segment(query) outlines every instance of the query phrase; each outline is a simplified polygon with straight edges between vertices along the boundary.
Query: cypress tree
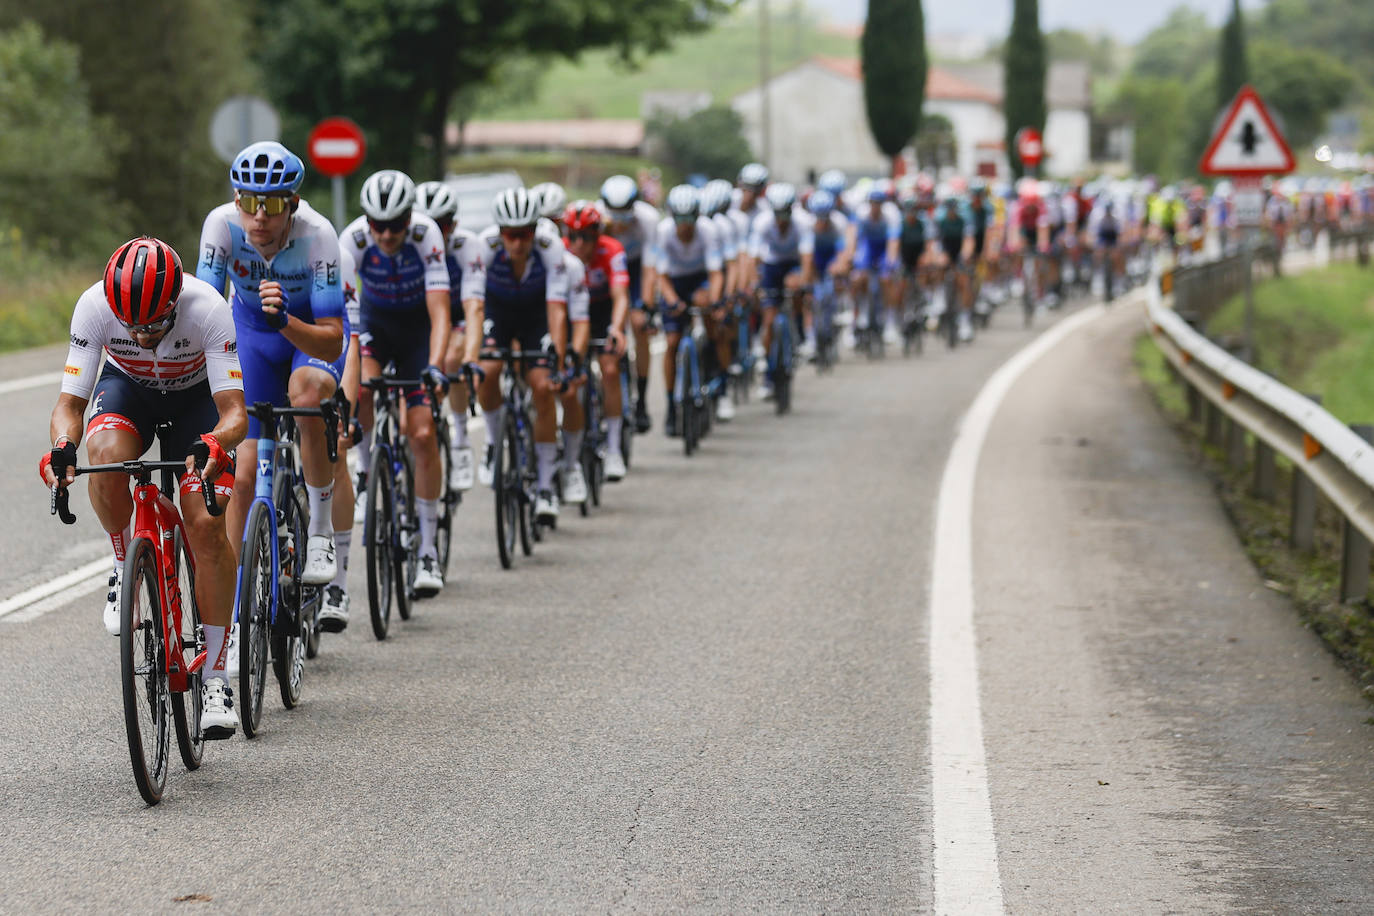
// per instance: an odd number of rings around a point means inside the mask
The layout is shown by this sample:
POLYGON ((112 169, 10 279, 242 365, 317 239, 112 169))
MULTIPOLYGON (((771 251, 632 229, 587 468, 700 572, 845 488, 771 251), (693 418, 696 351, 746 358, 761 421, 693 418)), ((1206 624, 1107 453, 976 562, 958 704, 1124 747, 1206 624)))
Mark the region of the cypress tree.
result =
POLYGON ((1242 14, 1238 0, 1232 0, 1231 14, 1220 35, 1219 66, 1217 81, 1217 96, 1219 109, 1228 106, 1241 87, 1248 83, 1248 67, 1242 14))
POLYGON ((1014 137, 1022 127, 1033 127, 1043 134, 1047 113, 1045 90, 1047 64, 1045 43, 1038 21, 1038 0, 1014 0, 1013 20, 1010 35, 1004 49, 1004 92, 1005 140, 1008 160, 1014 176, 1019 179, 1025 171, 1016 153, 1014 137))
POLYGON ((866 111, 871 132, 878 148, 889 157, 896 157, 915 135, 919 127, 927 74, 927 63, 921 0, 870 0, 861 45, 866 111))

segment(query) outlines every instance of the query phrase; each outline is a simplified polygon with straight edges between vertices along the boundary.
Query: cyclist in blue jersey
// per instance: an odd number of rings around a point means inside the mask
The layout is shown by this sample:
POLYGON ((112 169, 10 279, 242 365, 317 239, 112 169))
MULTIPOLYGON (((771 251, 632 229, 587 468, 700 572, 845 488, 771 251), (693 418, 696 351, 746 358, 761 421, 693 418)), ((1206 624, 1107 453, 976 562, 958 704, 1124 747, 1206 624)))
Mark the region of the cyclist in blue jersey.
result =
MULTIPOLYGON (((229 283, 247 404, 266 401, 279 406, 314 407, 333 396, 343 374, 347 330, 340 274, 338 237, 328 220, 301 201, 297 193, 305 175, 302 161, 278 142, 264 141, 248 146, 235 157, 229 173, 235 200, 211 211, 203 224, 197 276, 222 292, 229 283)), ((337 567, 331 517, 335 473, 325 447, 323 422, 315 417, 299 419, 301 459, 309 497, 310 522, 303 582, 322 586, 336 576, 337 567)), ((256 461, 239 461, 235 481, 236 498, 229 503, 227 525, 236 551, 253 497, 256 461)), ((257 419, 250 416, 244 454, 253 455, 260 432, 257 419)))
MULTIPOLYGON (((765 192, 766 209, 753 220, 747 257, 752 265, 750 272, 757 277, 762 309, 762 342, 766 353, 771 346, 774 319, 786 293, 797 293, 809 287, 812 278, 814 241, 809 214, 798 205, 795 188, 789 183, 774 183, 765 192)), ((771 379, 765 378, 760 387, 760 396, 771 397, 771 379)), ((802 304, 798 301, 795 306, 797 321, 802 319, 802 304)))
POLYGON ((952 308, 957 308, 957 332, 960 340, 965 341, 972 339, 970 288, 967 272, 961 269, 961 265, 969 263, 973 249, 973 218, 966 201, 960 197, 948 193, 937 206, 933 219, 936 236, 943 254, 943 268, 945 272, 954 271, 955 302, 946 304, 952 308))
MULTIPOLYGON (((892 276, 899 262, 901 231, 901 216, 895 204, 890 201, 887 189, 880 184, 876 184, 868 193, 868 203, 865 211, 856 216, 852 224, 854 257, 851 281, 855 294, 856 307, 863 300, 870 285, 870 275, 876 273, 879 279, 879 294, 886 307, 887 319, 884 334, 887 343, 894 344, 900 340, 896 327, 894 283, 892 276)), ((856 315, 856 326, 863 327, 867 325, 868 313, 866 309, 856 315)))
MULTIPOLYGON (((445 372, 452 375, 459 373, 467 357, 465 309, 461 295, 464 260, 476 249, 477 234, 457 227, 458 200, 451 189, 441 181, 431 181, 418 184, 415 209, 435 220, 445 241, 446 261, 450 283, 451 330, 444 365, 445 372)), ((466 422, 469 395, 467 385, 460 384, 451 386, 449 397, 453 415, 450 463, 453 489, 463 491, 472 489, 475 477, 475 464, 466 422)))
POLYGON ((816 316, 812 326, 808 331, 814 348, 817 326, 824 326, 828 339, 834 334, 835 302, 837 283, 842 283, 853 257, 848 220, 838 208, 836 196, 831 191, 818 189, 809 198, 807 208, 813 219, 812 229, 813 241, 812 265, 815 278, 812 292, 816 316))
MULTIPOLYGON (((537 518, 547 522, 557 519, 559 508, 553 485, 557 467, 557 395, 562 383, 555 375, 563 365, 568 348, 569 273, 564 260, 565 248, 557 236, 547 228, 540 230, 539 199, 522 186, 501 191, 492 207, 497 224, 481 233, 474 255, 464 266, 464 302, 484 304, 484 347, 496 349, 516 348, 528 357, 524 366, 535 412, 534 427, 537 480, 535 510, 537 518)), ((486 457, 478 473, 484 486, 493 481, 494 443, 498 441, 504 422, 505 403, 500 384, 502 363, 491 359, 482 363, 486 374, 477 392, 487 430, 486 457)))
MULTIPOLYGON (((450 283, 442 234, 434 220, 414 211, 417 196, 413 180, 397 170, 382 170, 366 178, 360 196, 364 213, 344 230, 341 238, 358 265, 363 380, 379 377, 390 363, 398 377, 423 380, 437 393, 447 392, 448 382, 442 366, 451 330, 450 283)), ((420 530, 419 561, 413 585, 418 595, 435 595, 444 585, 438 569, 436 539, 442 473, 428 391, 420 386, 406 391, 405 431, 415 460, 415 501, 420 530)), ((370 391, 360 395, 359 413, 365 427, 370 430, 372 414, 370 391)), ((370 459, 370 442, 365 434, 359 450, 363 468, 370 459)), ((468 340, 469 363, 475 363, 477 340, 468 340)), ((476 316, 468 308, 467 321, 481 320, 479 303, 476 316)))

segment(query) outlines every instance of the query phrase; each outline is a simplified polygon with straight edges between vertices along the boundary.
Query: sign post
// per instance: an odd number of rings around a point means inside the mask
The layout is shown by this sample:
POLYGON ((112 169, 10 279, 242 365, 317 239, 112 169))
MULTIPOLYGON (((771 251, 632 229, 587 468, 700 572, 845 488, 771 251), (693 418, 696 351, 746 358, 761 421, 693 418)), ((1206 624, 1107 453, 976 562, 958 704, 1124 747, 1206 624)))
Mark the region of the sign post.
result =
POLYGON ((1018 157, 1024 166, 1028 168, 1034 177, 1039 177, 1039 165, 1043 156, 1043 146, 1042 137, 1039 131, 1033 127, 1022 127, 1016 134, 1014 140, 1018 157))
POLYGON ((360 166, 366 155, 365 137, 358 125, 349 119, 341 117, 329 117, 320 122, 311 130, 307 145, 308 154, 313 165, 323 174, 332 178, 333 202, 333 220, 337 231, 342 231, 346 223, 344 198, 345 192, 344 179, 360 166))
POLYGON ((256 140, 279 140, 280 121, 275 109, 266 101, 258 97, 242 95, 232 97, 221 104, 212 115, 210 126, 210 136, 212 147, 225 163, 232 165, 235 155, 256 140))
POLYGON ((1258 93, 1250 85, 1241 88, 1221 118, 1200 162, 1200 171, 1205 175, 1235 177, 1235 214, 1242 236, 1241 250, 1245 277, 1244 358, 1248 363, 1254 360, 1254 304, 1252 266, 1258 230, 1262 222, 1264 199, 1261 181, 1264 175, 1293 172, 1295 161, 1290 147, 1258 93))

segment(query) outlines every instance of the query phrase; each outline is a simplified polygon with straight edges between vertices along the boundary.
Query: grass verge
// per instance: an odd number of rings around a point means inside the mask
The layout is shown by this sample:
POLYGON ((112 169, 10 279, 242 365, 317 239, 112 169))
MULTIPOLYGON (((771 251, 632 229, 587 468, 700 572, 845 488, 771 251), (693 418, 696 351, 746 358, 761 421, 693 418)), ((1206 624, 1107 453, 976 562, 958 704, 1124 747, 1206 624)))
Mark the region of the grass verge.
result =
POLYGON ((1278 457, 1277 499, 1270 503, 1253 494, 1253 466, 1231 469, 1222 448, 1205 442, 1201 425, 1190 422, 1183 385, 1173 377, 1172 368, 1146 333, 1136 340, 1133 357, 1136 367, 1168 423, 1176 430, 1189 452, 1211 480, 1248 556, 1256 567, 1266 587, 1290 597, 1304 625, 1316 633, 1361 686, 1366 697, 1374 700, 1374 618, 1368 601, 1344 603, 1337 600, 1340 577, 1341 519, 1339 512, 1319 495, 1313 552, 1296 551, 1288 543, 1291 503, 1292 465, 1278 457))
POLYGON ((100 276, 100 266, 59 262, 24 251, 17 245, 0 253, 0 353, 60 342, 68 336, 73 307, 80 294, 100 276))

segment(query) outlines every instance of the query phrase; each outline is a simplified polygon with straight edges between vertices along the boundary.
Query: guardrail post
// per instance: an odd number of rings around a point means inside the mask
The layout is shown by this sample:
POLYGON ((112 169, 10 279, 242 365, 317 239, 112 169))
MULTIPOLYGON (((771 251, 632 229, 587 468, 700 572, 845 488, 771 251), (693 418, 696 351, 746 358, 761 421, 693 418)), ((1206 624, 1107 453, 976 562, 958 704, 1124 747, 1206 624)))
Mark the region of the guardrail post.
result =
MULTIPOLYGON (((1370 577, 1371 547, 1367 538, 1346 518, 1342 520, 1342 551, 1340 597, 1341 601, 1363 600, 1367 595, 1370 577)), ((1350 426, 1352 430, 1367 442, 1374 441, 1374 425, 1359 424, 1350 426)))
MULTIPOLYGON (((1293 466, 1292 485, 1292 514, 1290 530, 1290 542, 1293 547, 1300 550, 1309 551, 1313 548, 1314 539, 1316 501, 1317 489, 1298 462, 1293 466)), ((1308 395, 1315 402, 1321 404, 1321 395, 1308 395)))
POLYGON ((1186 393, 1188 406, 1189 418, 1191 422, 1201 422, 1203 418, 1204 403, 1204 399, 1196 387, 1185 379, 1186 393))
POLYGON ((1227 442, 1228 446, 1228 463, 1232 470, 1239 470, 1244 468, 1247 459, 1246 450, 1246 429, 1240 422, 1232 418, 1229 422, 1227 442))
POLYGON ((1219 445, 1221 441, 1222 411, 1209 398, 1204 405, 1205 417, 1205 427, 1204 436, 1207 443, 1213 445, 1219 445))
POLYGON ((1274 450, 1257 435, 1255 439, 1254 476, 1253 492, 1255 496, 1269 502, 1273 502, 1276 494, 1276 464, 1274 450))

